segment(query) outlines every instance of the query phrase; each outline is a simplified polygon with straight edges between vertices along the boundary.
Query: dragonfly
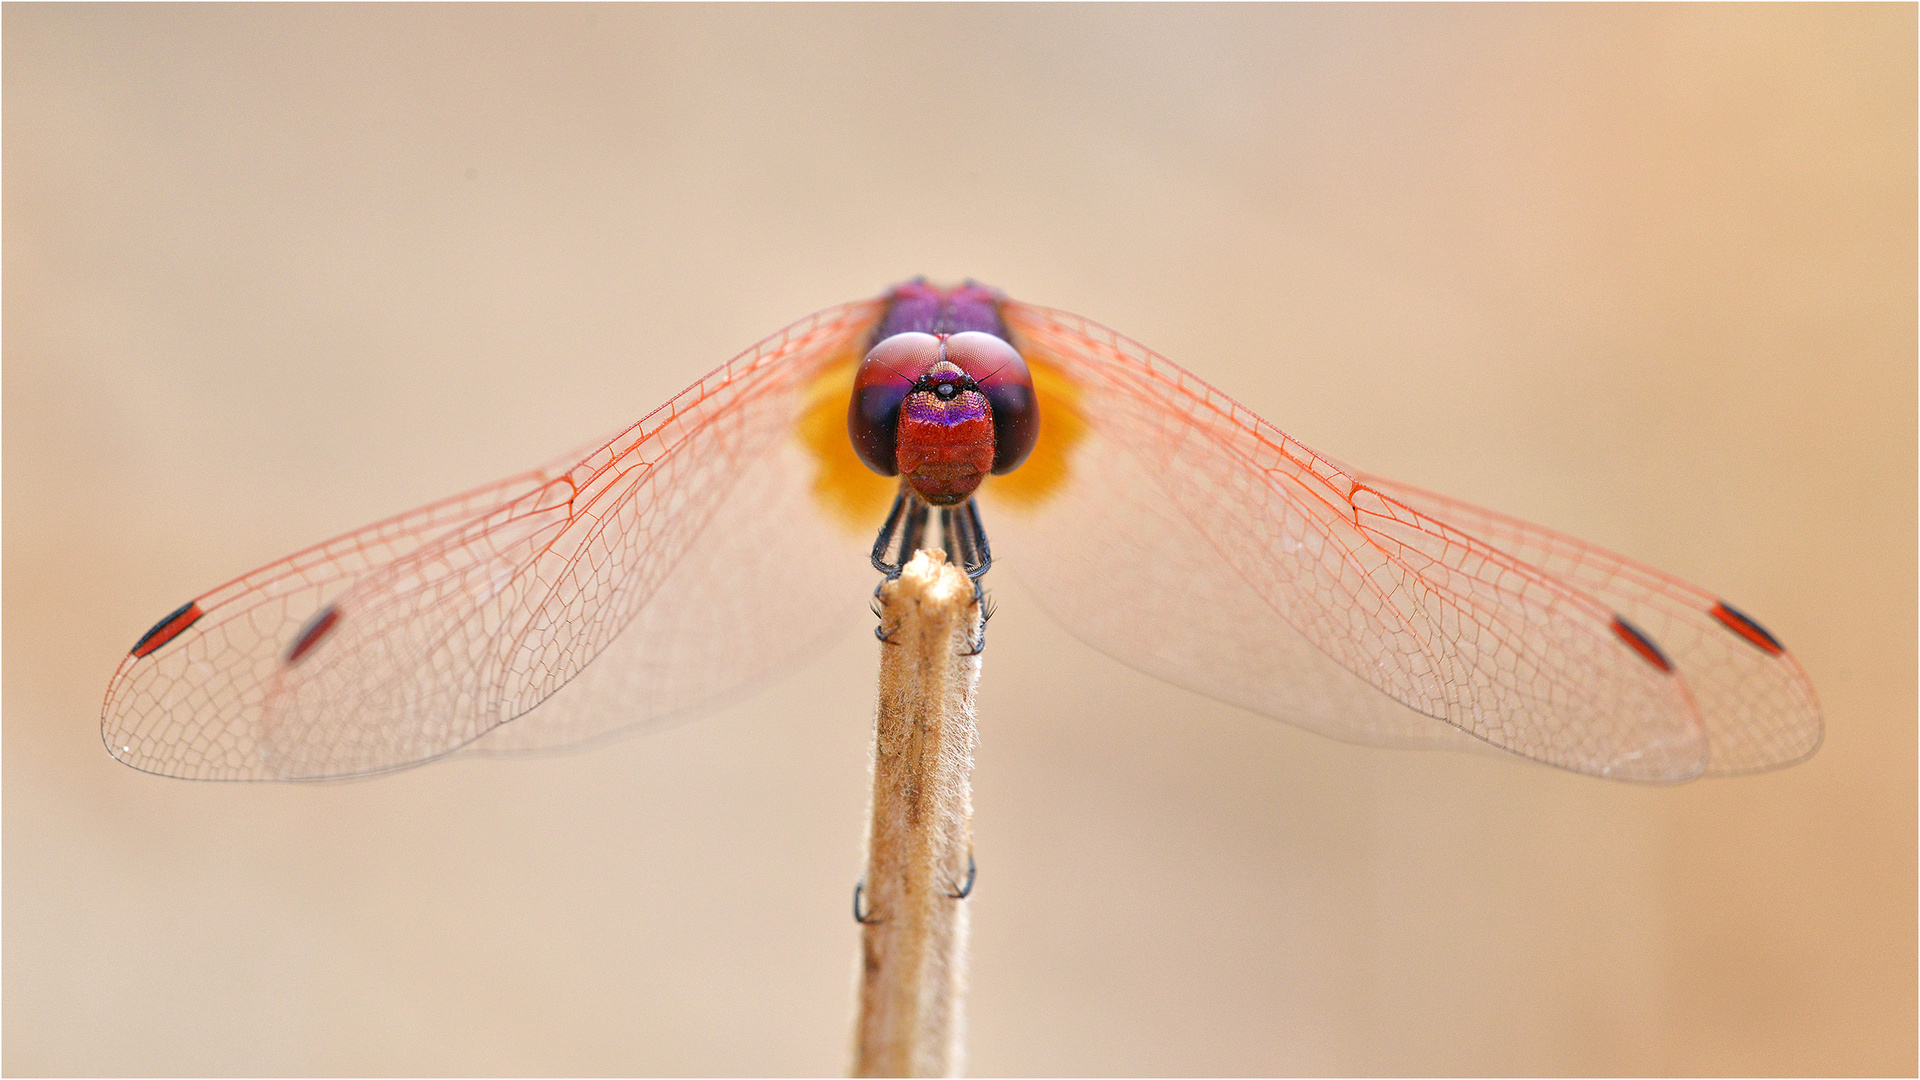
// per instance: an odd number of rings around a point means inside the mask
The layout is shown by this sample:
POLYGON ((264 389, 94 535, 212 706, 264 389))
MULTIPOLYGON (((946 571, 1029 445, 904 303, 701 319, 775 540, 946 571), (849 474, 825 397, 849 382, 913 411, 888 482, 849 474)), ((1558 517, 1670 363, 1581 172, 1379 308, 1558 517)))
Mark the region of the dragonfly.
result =
POLYGON ((1090 320, 1015 300, 975 282, 945 288, 917 278, 877 296, 820 311, 761 341, 632 425, 543 465, 319 543, 196 596, 141 635, 112 678, 102 712, 102 738, 113 757, 147 773, 206 780, 318 780, 375 774, 454 755, 536 752, 579 746, 704 710, 764 686, 832 645, 864 611, 868 586, 933 536, 977 582, 995 564, 1070 633, 1123 664, 1218 700, 1356 744, 1491 751, 1612 780, 1661 783, 1774 769, 1811 756, 1823 735, 1820 708, 1802 667, 1769 630, 1718 595, 1569 535, 1341 464, 1293 439, 1177 364, 1090 320))

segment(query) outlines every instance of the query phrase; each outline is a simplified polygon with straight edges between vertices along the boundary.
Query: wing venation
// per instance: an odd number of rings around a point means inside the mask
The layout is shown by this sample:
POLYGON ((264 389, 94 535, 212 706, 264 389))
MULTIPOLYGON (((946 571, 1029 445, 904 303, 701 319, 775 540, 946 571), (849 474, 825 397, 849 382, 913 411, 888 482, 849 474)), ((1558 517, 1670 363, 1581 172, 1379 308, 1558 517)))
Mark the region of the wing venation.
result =
POLYGON ((1069 629, 1122 661, 1190 688, 1339 738, 1383 745, 1462 746, 1475 740, 1563 768, 1617 778, 1664 782, 1692 778, 1708 768, 1711 738, 1683 664, 1672 675, 1649 663, 1612 629, 1618 606, 1560 568, 1437 513, 1393 484, 1353 472, 1285 435, 1194 376, 1126 338, 1067 313, 1009 303, 1006 314, 1031 362, 1063 370, 1079 396, 1075 417, 1087 427, 1069 466, 1075 477, 1098 476, 1096 498, 1078 481, 1034 508, 1008 507, 995 518, 1023 549, 1003 560, 1069 629))
POLYGON ((828 588, 863 596, 859 582, 812 564, 860 563, 815 556, 845 543, 807 504, 809 465, 794 432, 812 380, 863 345, 879 303, 867 300, 813 315, 740 355, 637 423, 543 467, 334 538, 198 597, 201 616, 160 646, 122 662, 103 706, 102 735, 114 757, 150 772, 205 779, 312 779, 359 775, 416 764, 469 746, 502 751, 538 750, 590 738, 693 706, 803 659, 819 647, 828 588), (532 710, 576 681, 591 661, 624 637, 641 658, 620 682, 615 706, 532 710), (730 650, 734 663, 689 658, 684 634, 711 624, 706 650, 730 650), (734 589, 753 597, 758 619, 714 595, 734 589), (511 737, 488 738, 504 726, 518 728, 511 737))

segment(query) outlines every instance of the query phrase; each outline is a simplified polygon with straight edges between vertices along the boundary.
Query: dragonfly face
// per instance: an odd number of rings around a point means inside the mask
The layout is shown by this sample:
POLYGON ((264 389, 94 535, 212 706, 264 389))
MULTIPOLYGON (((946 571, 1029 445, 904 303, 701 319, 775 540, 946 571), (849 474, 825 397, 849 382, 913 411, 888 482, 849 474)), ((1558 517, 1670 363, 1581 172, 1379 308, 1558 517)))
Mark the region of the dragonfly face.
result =
POLYGON ((933 505, 985 568, 978 503, 992 510, 995 556, 1066 629, 1116 659, 1189 689, 1338 738, 1375 745, 1494 749, 1596 776, 1658 783, 1773 768, 1806 758, 1821 741, 1820 711, 1803 671, 1771 632, 1712 593, 1575 538, 1337 463, 1289 437, 1189 372, 1108 328, 973 284, 944 289, 919 281, 806 318, 764 341, 630 427, 523 473, 318 544, 191 599, 140 638, 114 675, 102 713, 102 736, 114 757, 149 772, 204 779, 302 779, 364 775, 457 753, 553 749, 688 710, 797 666, 851 629, 872 576, 860 549, 892 497, 912 539, 933 505))
POLYGON ((863 463, 883 476, 903 475, 909 487, 933 506, 950 506, 967 500, 987 474, 1007 474, 1027 459, 1039 435, 1039 411, 1028 367, 1011 344, 998 312, 1001 297, 971 284, 948 292, 915 281, 893 290, 874 345, 857 370, 848 416, 848 433, 863 463), (992 329, 944 330, 956 326, 986 326, 992 329))

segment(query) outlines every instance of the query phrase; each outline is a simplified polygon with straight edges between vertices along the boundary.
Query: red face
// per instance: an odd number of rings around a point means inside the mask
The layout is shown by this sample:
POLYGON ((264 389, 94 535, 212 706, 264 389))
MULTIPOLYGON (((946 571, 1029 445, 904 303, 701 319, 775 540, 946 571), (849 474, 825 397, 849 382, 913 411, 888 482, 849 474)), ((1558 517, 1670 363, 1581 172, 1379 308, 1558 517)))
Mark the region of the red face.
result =
POLYGON ((849 411, 849 432, 860 459, 881 475, 901 475, 923 499, 934 505, 956 505, 971 496, 987 473, 1005 474, 1026 459, 1038 434, 1038 414, 1030 374, 1024 361, 1009 343, 994 334, 972 330, 947 335, 912 331, 894 333, 874 346, 858 370, 849 411))

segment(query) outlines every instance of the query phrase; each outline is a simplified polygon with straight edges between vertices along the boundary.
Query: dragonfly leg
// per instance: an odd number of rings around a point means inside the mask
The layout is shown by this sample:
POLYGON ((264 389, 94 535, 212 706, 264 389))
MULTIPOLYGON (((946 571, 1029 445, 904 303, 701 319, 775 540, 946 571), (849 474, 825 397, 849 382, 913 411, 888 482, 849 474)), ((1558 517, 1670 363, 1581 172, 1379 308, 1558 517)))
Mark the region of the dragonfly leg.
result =
POLYGON ((856 922, 862 925, 872 925, 878 922, 871 911, 863 911, 864 879, 856 883, 853 900, 853 911, 856 922))
POLYGON ((887 562, 886 558, 893 543, 894 538, 899 532, 902 524, 903 514, 907 509, 911 495, 904 485, 893 503, 889 513, 877 536, 871 555, 871 561, 874 568, 884 574, 888 580, 898 577, 906 560, 904 554, 898 562, 887 562))
POLYGON ((975 600, 981 607, 981 618, 976 635, 970 640, 968 649, 961 656, 976 656, 984 652, 986 641, 985 629, 995 610, 993 600, 985 594, 977 579, 974 583, 975 600))
POLYGON ((949 897, 958 900, 968 898, 973 888, 977 874, 977 868, 971 847, 969 853, 968 873, 964 884, 960 885, 958 891, 946 893, 949 897))
POLYGON ((976 500, 970 498, 954 517, 957 534, 954 545, 958 550, 958 563, 968 575, 973 585, 975 602, 980 605, 982 616, 978 630, 964 655, 978 655, 985 650, 985 627, 992 614, 992 606, 984 592, 982 578, 991 566, 991 554, 976 500))
POLYGON ((992 559, 987 536, 979 512, 977 499, 970 499, 965 503, 962 527, 963 539, 963 552, 967 554, 964 566, 969 576, 977 582, 991 567, 992 559))
POLYGON ((960 546, 960 539, 956 534, 954 523, 954 509, 950 506, 942 506, 939 513, 941 528, 941 546, 949 564, 961 565, 960 546))
POLYGON ((884 603, 880 593, 887 582, 884 578, 876 587, 870 605, 870 609, 879 622, 874 631, 876 638, 886 644, 893 644, 892 637, 894 631, 886 630, 884 623, 884 603))
MULTIPOLYGON (((991 566, 991 553, 976 501, 969 498, 961 507, 941 507, 940 514, 941 544, 950 564, 961 567, 973 584, 975 600, 984 610, 980 628, 965 655, 977 655, 984 650, 986 621, 991 617, 991 608, 980 580, 991 566)), ((887 582, 898 578, 905 564, 920 547, 926 535, 932 507, 903 486, 874 542, 871 554, 872 565, 885 576, 873 592, 876 618, 880 617, 881 592, 887 582)), ((892 634, 881 625, 875 628, 876 638, 888 643, 892 634)))
MULTIPOLYGON (((916 496, 903 484, 876 539, 871 556, 872 565, 885 576, 874 590, 872 606, 878 619, 881 613, 882 591, 886 583, 899 577, 904 566, 918 548, 925 533, 930 507, 916 496), (887 557, 894 548, 896 535, 899 539, 897 561, 889 562, 887 557)), ((875 628, 875 635, 879 640, 890 643, 891 633, 882 625, 875 628)))
POLYGON ((968 519, 969 503, 956 511, 952 508, 944 508, 942 518, 943 538, 950 564, 963 568, 972 577, 972 569, 977 563, 977 551, 974 531, 968 519))
POLYGON ((899 571, 898 567, 903 567, 921 547, 925 539, 931 510, 931 506, 915 497, 907 514, 901 536, 901 544, 898 564, 893 576, 898 576, 899 571))

